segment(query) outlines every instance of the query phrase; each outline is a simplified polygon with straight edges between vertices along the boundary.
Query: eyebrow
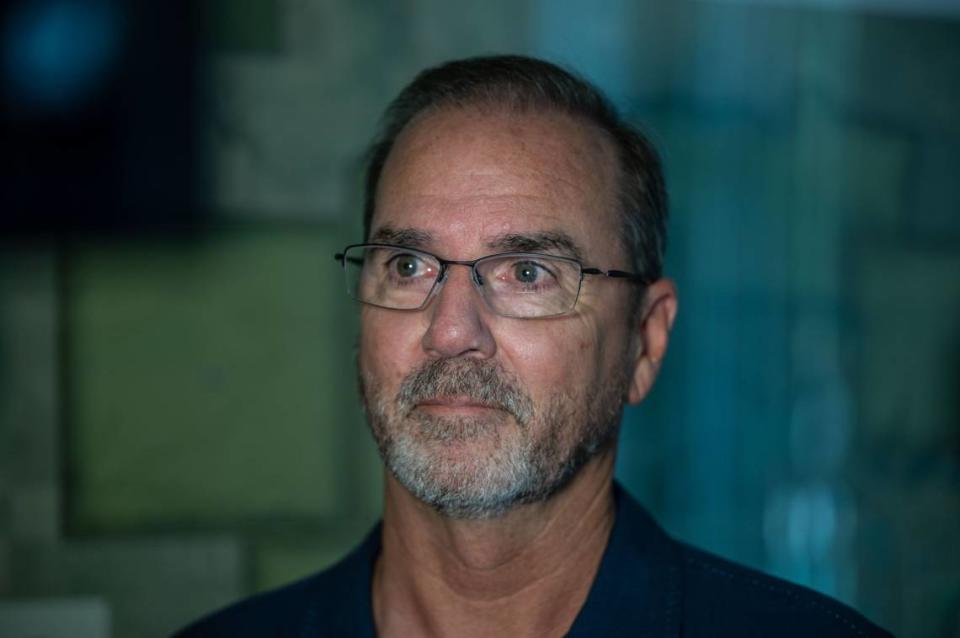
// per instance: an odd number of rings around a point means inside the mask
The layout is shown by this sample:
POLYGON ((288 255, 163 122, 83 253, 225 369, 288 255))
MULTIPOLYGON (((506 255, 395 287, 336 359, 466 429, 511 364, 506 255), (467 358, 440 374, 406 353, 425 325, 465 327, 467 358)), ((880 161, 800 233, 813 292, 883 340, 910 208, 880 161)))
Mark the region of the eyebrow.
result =
POLYGON ((404 247, 425 249, 430 245, 433 239, 433 235, 427 231, 411 228, 397 228, 387 225, 380 227, 370 238, 369 241, 375 243, 382 243, 391 244, 404 247))
POLYGON ((500 250, 510 252, 557 252, 581 261, 581 251, 577 243, 567 234, 561 231, 543 231, 545 232, 522 233, 501 235, 488 242, 487 246, 492 250, 500 250))
MULTIPOLYGON (((486 243, 489 250, 496 252, 553 252, 582 261, 582 252, 576 241, 567 233, 560 231, 540 231, 540 232, 504 234, 493 238, 486 243)), ((385 243, 415 249, 428 250, 434 242, 434 235, 428 231, 412 228, 398 228, 388 225, 384 225, 371 235, 369 241, 373 243, 385 243)))

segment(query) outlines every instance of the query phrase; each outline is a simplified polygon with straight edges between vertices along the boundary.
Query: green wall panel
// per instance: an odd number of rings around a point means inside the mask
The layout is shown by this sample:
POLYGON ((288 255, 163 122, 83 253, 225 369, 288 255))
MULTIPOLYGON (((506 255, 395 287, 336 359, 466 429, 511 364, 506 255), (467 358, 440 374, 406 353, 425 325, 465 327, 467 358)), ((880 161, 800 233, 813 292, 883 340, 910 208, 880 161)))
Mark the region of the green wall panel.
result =
POLYGON ((357 429, 351 356, 352 332, 336 265, 332 258, 340 239, 317 232, 259 230, 222 232, 201 241, 147 246, 142 244, 84 245, 73 251, 69 264, 69 344, 70 444, 74 455, 69 496, 73 523, 81 530, 115 530, 192 525, 207 527, 246 521, 327 516, 336 509, 344 491, 338 479, 345 440, 357 429))

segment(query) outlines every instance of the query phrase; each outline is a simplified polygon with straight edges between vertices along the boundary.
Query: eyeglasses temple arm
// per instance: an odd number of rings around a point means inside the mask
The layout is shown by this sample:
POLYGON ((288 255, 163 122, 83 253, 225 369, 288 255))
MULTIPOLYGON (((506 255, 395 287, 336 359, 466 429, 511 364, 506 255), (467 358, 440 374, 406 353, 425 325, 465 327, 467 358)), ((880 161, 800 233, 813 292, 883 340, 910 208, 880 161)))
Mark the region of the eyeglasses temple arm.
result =
POLYGON ((596 275, 601 275, 614 278, 623 278, 645 284, 650 284, 649 280, 644 276, 624 271, 616 270, 603 271, 597 268, 584 267, 581 271, 585 274, 596 275))
POLYGON ((347 259, 345 254, 341 253, 334 254, 334 259, 342 264, 346 261, 358 265, 362 265, 363 261, 361 258, 351 258, 347 259))

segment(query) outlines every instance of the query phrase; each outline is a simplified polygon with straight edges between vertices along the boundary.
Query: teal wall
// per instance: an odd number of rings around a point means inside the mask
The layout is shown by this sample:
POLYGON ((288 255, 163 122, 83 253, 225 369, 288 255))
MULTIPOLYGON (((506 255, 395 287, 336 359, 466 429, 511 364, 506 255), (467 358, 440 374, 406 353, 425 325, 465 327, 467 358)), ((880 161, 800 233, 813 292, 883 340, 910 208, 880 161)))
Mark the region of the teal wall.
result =
POLYGON ((90 636, 161 636, 208 609, 328 565, 351 546, 378 516, 381 473, 356 400, 353 369, 354 309, 340 293, 333 252, 359 236, 361 157, 386 101, 420 68, 455 56, 506 51, 532 53, 574 66, 602 85, 626 114, 644 127, 663 151, 673 203, 668 268, 680 289, 680 316, 662 378, 648 402, 626 414, 617 475, 674 534, 725 555, 838 596, 902 636, 960 636, 960 340, 960 14, 930 15, 708 2, 373 2, 260 0, 242 4, 211 1, 204 133, 212 222, 194 239, 3 240, 0 244, 0 634, 14 633, 11 608, 84 622, 90 636))

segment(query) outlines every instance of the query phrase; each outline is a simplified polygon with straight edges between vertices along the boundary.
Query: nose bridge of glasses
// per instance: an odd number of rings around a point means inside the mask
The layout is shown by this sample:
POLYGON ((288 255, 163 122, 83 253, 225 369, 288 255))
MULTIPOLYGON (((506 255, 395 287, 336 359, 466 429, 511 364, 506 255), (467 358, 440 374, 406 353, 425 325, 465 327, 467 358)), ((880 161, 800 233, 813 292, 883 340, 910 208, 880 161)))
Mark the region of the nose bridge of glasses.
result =
POLYGON ((471 279, 475 286, 482 287, 484 282, 482 277, 477 267, 478 260, 440 260, 440 271, 438 277, 438 284, 442 284, 445 280, 448 274, 450 266, 462 266, 469 269, 471 279))
MULTIPOLYGON (((475 266, 476 261, 446 260, 441 261, 440 272, 431 292, 430 297, 437 297, 442 295, 444 290, 448 287, 450 276, 451 266, 462 266, 468 269, 466 275, 469 279, 471 285, 469 286, 478 296, 481 303, 489 307, 489 302, 486 296, 482 280, 475 266)), ((469 290, 466 294, 470 294, 469 290)))

